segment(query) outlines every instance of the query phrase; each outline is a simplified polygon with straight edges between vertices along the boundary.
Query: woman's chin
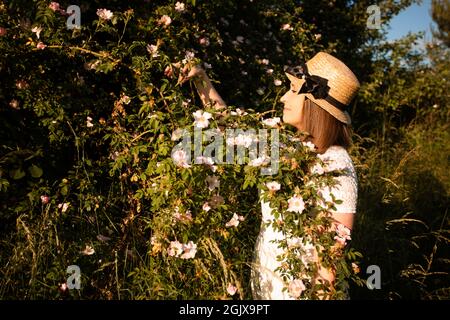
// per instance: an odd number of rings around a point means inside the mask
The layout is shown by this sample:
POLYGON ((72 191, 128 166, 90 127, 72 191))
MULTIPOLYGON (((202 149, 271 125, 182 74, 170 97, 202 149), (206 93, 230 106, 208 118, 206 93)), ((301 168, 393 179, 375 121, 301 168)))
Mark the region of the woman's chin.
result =
POLYGON ((283 123, 290 124, 291 124, 290 117, 285 114, 283 114, 282 119, 283 123))

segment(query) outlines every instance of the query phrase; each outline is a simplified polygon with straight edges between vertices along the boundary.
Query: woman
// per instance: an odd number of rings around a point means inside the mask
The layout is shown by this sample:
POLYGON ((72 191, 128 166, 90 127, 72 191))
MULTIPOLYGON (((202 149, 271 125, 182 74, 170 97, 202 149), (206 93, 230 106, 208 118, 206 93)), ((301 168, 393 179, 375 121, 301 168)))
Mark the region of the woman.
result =
MULTIPOLYGON (((347 151, 351 143, 350 116, 346 110, 359 90, 360 86, 359 81, 350 69, 341 61, 329 54, 320 52, 303 65, 286 69, 286 74, 290 82, 290 88, 279 100, 284 104, 283 115, 283 121, 301 131, 309 133, 308 140, 315 145, 318 156, 326 165, 324 170, 341 169, 346 173, 336 178, 338 183, 332 188, 326 187, 322 188, 320 192, 325 200, 332 201, 331 193, 343 202, 335 205, 336 211, 330 213, 337 227, 352 229, 357 199, 357 180, 355 170, 347 151)), ((254 299, 294 299, 290 292, 282 290, 286 285, 274 270, 280 265, 276 258, 283 251, 272 240, 279 239, 284 236, 272 228, 263 225, 257 240, 255 255, 255 266, 252 271, 252 287, 254 299)), ((202 101, 205 105, 212 104, 219 110, 226 105, 209 80, 204 70, 198 67, 193 67, 186 78, 193 78, 202 101)), ((326 282, 332 287, 335 277, 334 271, 319 266, 316 281, 326 282)), ((263 222, 272 219, 271 212, 268 203, 262 202, 263 222)))

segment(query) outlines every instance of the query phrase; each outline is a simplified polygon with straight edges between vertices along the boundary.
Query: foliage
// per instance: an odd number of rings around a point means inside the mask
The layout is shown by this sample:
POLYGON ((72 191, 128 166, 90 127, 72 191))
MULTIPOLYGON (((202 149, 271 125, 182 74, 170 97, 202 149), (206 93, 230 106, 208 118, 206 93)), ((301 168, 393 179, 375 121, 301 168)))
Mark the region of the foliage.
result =
MULTIPOLYGON (((185 1, 185 11, 176 10, 175 1, 124 2, 119 0, 60 2, 61 10, 74 3, 81 7, 81 29, 66 29, 67 13, 49 8, 50 1, 0 0, 0 212, 0 298, 57 299, 65 298, 102 299, 252 298, 248 282, 255 240, 261 222, 258 192, 270 180, 251 165, 217 166, 216 173, 203 164, 179 169, 170 157, 173 146, 172 133, 178 128, 192 129, 192 113, 201 107, 192 87, 179 85, 178 78, 186 61, 201 61, 218 88, 230 105, 255 111, 238 124, 246 128, 261 128, 261 116, 277 116, 277 101, 284 88, 275 80, 283 80, 283 65, 307 59, 321 49, 337 55, 355 71, 363 85, 352 113, 356 141, 351 153, 359 172, 360 197, 352 246, 335 260, 326 260, 329 245, 322 254, 323 262, 340 270, 333 298, 342 298, 348 276, 361 286, 362 282, 348 267, 355 258, 365 265, 376 264, 382 267, 382 290, 371 291, 350 283, 352 298, 448 298, 446 277, 448 230, 446 212, 448 205, 448 137, 445 133, 448 116, 448 51, 435 44, 428 47, 426 53, 414 50, 415 35, 396 43, 384 43, 382 31, 366 29, 368 1, 185 1), (204 180, 213 174, 220 178, 220 194, 225 202, 206 213, 200 205, 214 196, 204 180), (194 260, 169 256, 170 243, 177 240, 188 245, 190 240, 198 244, 194 260), (82 267, 82 290, 61 290, 69 264, 82 267), (234 212, 246 218, 236 227, 225 227, 234 212), (101 7, 113 11, 112 20, 101 19, 96 13, 101 7), (226 294, 229 283, 239 287, 235 296, 226 294), (165 15, 172 17, 169 25, 160 19, 165 15), (432 197, 432 209, 423 206, 432 197), (354 249, 364 252, 363 260, 354 249)), ((288 222, 293 217, 285 210, 287 197, 298 192, 308 205, 304 217, 310 225, 327 224, 327 218, 319 216, 314 188, 289 183, 310 178, 306 171, 315 161, 307 149, 299 145, 293 155, 298 166, 281 162, 279 175, 269 178, 280 182, 283 188, 269 199, 288 222)), ((413 1, 381 1, 383 24, 413 1)), ((210 127, 222 129, 237 119, 215 115, 210 127)), ((285 232, 299 238, 306 232, 287 222, 285 232)), ((291 270, 304 272, 304 266, 297 260, 286 257, 291 270)), ((333 232, 310 231, 328 245, 333 232)), ((279 134, 288 151, 290 132, 279 134)), ((306 296, 315 298, 315 289, 309 282, 306 296)))

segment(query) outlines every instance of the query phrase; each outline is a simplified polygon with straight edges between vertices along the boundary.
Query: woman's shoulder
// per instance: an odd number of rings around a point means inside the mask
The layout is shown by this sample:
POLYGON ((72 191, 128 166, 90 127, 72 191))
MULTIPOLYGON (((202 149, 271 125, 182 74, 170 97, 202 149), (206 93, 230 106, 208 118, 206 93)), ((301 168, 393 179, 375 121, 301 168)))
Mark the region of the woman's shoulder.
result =
POLYGON ((342 170, 351 171, 348 173, 354 173, 354 167, 353 162, 348 152, 345 148, 341 146, 333 145, 328 148, 323 154, 318 154, 318 157, 323 161, 326 166, 327 171, 336 170, 342 170))

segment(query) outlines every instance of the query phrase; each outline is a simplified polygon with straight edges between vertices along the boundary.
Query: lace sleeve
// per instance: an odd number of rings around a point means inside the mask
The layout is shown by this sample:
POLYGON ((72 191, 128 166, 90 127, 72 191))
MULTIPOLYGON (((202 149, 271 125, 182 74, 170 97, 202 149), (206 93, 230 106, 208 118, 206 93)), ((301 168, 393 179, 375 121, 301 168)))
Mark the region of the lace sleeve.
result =
POLYGON ((346 173, 335 178, 337 184, 331 187, 325 186, 319 189, 319 191, 326 201, 332 201, 331 192, 337 200, 342 200, 341 204, 335 204, 336 209, 335 213, 356 213, 357 199, 357 176, 351 159, 346 152, 340 152, 331 156, 327 161, 332 162, 327 166, 327 170, 343 169, 346 173))

